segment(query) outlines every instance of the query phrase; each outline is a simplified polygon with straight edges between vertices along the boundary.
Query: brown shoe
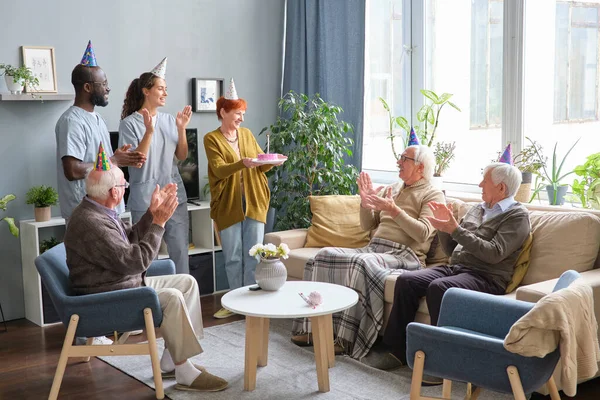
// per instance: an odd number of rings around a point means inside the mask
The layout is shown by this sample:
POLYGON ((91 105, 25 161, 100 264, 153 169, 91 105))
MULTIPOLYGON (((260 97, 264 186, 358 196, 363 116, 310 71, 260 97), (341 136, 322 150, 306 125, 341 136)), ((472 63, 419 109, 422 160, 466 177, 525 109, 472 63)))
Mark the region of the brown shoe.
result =
POLYGON ((193 381, 191 385, 187 386, 188 385, 177 384, 173 387, 178 390, 187 391, 214 392, 223 390, 228 387, 228 382, 225 380, 208 372, 205 370, 193 381))
MULTIPOLYGON (((174 379, 175 377, 175 370, 171 370, 173 371, 163 372, 161 374, 162 378, 165 379, 174 379)), ((193 364, 195 368, 202 372, 204 372, 206 371, 205 367, 201 366, 197 364, 193 364)))
POLYGON ((313 345, 313 342, 312 333, 308 333, 306 334, 296 335, 292 336, 291 341, 295 344, 302 347, 311 346, 313 345))

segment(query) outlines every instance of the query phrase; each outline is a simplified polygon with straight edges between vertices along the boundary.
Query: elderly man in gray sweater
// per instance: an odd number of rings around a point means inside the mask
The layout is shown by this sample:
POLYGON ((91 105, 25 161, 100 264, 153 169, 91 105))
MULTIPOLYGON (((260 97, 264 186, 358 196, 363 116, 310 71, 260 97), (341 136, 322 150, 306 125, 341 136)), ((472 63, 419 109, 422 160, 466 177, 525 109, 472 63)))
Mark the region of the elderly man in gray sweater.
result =
POLYGON ((434 215, 427 218, 438 231, 438 235, 446 253, 451 255, 450 264, 416 271, 407 271, 396 280, 393 306, 384 337, 384 342, 399 361, 406 364, 406 326, 415 319, 421 297, 425 295, 432 325, 437 324, 442 298, 446 290, 452 287, 456 287, 494 294, 503 294, 512 276, 514 266, 531 229, 528 210, 513 198, 521 182, 521 173, 516 167, 503 163, 494 163, 484 168, 484 176, 481 183, 483 203, 474 207, 465 215, 460 224, 454 218, 451 206, 435 202, 428 203, 434 215))
POLYGON ((127 183, 121 170, 113 165, 107 170, 92 170, 86 178, 86 196, 72 213, 65 236, 65 243, 69 276, 74 292, 78 294, 89 294, 145 286, 155 288, 163 314, 163 320, 160 327, 165 343, 165 349, 160 364, 164 377, 174 377, 178 383, 174 387, 181 390, 214 391, 225 389, 228 384, 225 380, 209 373, 203 367, 192 364, 188 359, 202 352, 198 339, 203 336, 202 316, 197 281, 188 274, 146 277, 146 270, 157 256, 166 223, 172 215, 177 206, 177 185, 167 184, 161 189, 156 185, 148 210, 138 223, 132 226, 124 224, 114 209, 122 200, 127 183))

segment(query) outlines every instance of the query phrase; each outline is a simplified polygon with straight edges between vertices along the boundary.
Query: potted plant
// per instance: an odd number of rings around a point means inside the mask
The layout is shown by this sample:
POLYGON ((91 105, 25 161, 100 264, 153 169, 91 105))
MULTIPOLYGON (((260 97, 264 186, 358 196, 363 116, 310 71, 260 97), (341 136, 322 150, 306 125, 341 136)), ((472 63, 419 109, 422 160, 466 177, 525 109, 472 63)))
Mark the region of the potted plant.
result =
MULTIPOLYGON (((15 225, 14 218, 10 217, 4 217, 0 219, 1 222, 3 220, 7 222, 10 232, 13 236, 18 237, 19 235, 19 228, 15 225)), ((9 194, 0 199, 0 208, 4 211, 6 211, 8 203, 16 198, 17 197, 13 194, 9 194)))
POLYGON ((520 202, 531 202, 535 196, 539 191, 540 185, 539 181, 540 179, 539 175, 540 171, 546 164, 546 159, 543 155, 542 147, 536 141, 532 141, 529 137, 525 137, 531 144, 522 149, 517 155, 513 157, 513 164, 521 171, 522 177, 522 182, 515 199, 520 202), (533 177, 533 174, 536 174, 536 181, 534 186, 536 191, 534 195, 530 197, 533 177))
MULTIPOLYGON (((566 177, 575 171, 571 171, 561 175, 565 160, 580 139, 578 139, 570 148, 560 162, 558 163, 556 150, 558 142, 555 145, 553 151, 551 168, 549 170, 544 163, 539 171, 543 173, 542 177, 546 185, 546 189, 548 196, 549 203, 552 205, 564 205, 564 197, 568 188, 568 184, 561 184, 560 182, 566 177)), ((533 146, 538 162, 543 162, 544 159, 538 146, 533 146)), ((527 138, 533 145, 534 142, 527 138)))
MULTIPOLYGON (((436 164, 434 177, 441 178, 443 172, 447 170, 450 162, 454 157, 456 143, 435 142, 437 128, 439 124, 439 117, 445 105, 449 105, 460 112, 460 108, 449 100, 454 94, 444 93, 440 95, 431 90, 420 89, 427 100, 417 113, 416 118, 419 124, 413 127, 422 144, 431 147, 435 144, 434 154, 436 157, 436 164)), ((408 143, 411 127, 408 121, 405 117, 393 117, 389 106, 383 98, 379 98, 384 108, 388 112, 389 120, 389 137, 391 144, 392 150, 397 160, 400 156, 395 149, 395 142, 394 125, 399 127, 406 133, 403 137, 404 148, 408 143)), ((442 179, 438 179, 440 188, 442 179)))
POLYGON ((0 75, 4 75, 7 87, 12 94, 21 94, 25 85, 31 88, 36 88, 39 84, 38 78, 34 76, 30 68, 25 66, 17 67, 7 64, 0 63, 0 75))
POLYGON ((260 288, 267 291, 275 291, 279 289, 284 285, 287 278, 287 271, 285 265, 280 260, 280 258, 288 259, 290 250, 287 244, 283 243, 277 246, 271 243, 266 244, 258 243, 249 250, 249 255, 255 257, 259 262, 256 267, 255 275, 255 279, 260 288))
POLYGON ((600 153, 595 153, 588 156, 585 163, 575 167, 574 172, 577 176, 581 177, 581 180, 575 178, 572 185, 573 194, 577 196, 584 208, 591 208, 600 209, 600 153))
POLYGON ((26 195, 26 204, 34 204, 35 221, 39 222, 48 221, 51 217, 51 206, 58 204, 58 194, 54 187, 42 185, 30 188, 26 195))
POLYGON ((341 107, 326 102, 317 94, 310 96, 290 91, 277 103, 281 113, 274 124, 262 129, 260 134, 270 130, 270 150, 274 153, 281 153, 288 156, 287 162, 267 173, 271 180, 271 205, 277 212, 275 230, 285 230, 297 228, 305 228, 310 225, 311 215, 308 195, 319 195, 355 194, 357 190, 356 179, 359 173, 355 167, 346 163, 345 156, 352 156, 353 140, 348 136, 353 130, 351 125, 338 119, 338 115, 343 111, 341 107))

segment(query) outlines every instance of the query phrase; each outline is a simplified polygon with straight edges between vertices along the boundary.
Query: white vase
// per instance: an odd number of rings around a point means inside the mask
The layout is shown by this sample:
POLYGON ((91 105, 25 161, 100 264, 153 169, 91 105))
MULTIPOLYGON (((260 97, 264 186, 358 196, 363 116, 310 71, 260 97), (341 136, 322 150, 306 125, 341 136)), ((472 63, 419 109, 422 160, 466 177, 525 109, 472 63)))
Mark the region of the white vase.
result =
POLYGON ((275 291, 280 289, 285 284, 287 277, 287 271, 285 266, 278 257, 277 259, 263 259, 257 264, 255 272, 255 279, 257 283, 263 290, 270 291, 275 291))
POLYGON ((7 87, 11 94, 21 94, 23 90, 24 86, 24 82, 23 79, 19 80, 15 84, 13 76, 5 75, 5 80, 7 87))

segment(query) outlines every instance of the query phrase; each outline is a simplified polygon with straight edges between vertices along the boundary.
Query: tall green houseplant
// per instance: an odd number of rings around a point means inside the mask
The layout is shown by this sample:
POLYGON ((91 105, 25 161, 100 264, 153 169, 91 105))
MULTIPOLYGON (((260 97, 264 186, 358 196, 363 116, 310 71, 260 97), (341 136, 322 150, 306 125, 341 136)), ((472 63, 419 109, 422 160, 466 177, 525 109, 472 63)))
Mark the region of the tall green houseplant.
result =
MULTIPOLYGON (((19 235, 19 229, 15 224, 14 218, 10 217, 2 217, 0 221, 6 221, 8 225, 10 232, 13 236, 18 237, 19 235)), ((4 211, 6 211, 8 203, 16 198, 17 197, 13 194, 9 194, 0 199, 0 209, 4 211)))
POLYGON ((352 156, 353 139, 349 137, 353 131, 352 126, 338 118, 343 108, 324 101, 317 93, 311 97, 290 90, 278 103, 280 115, 274 124, 262 129, 261 134, 270 130, 270 152, 284 154, 289 157, 284 164, 269 171, 272 187, 271 206, 278 211, 274 229, 283 230, 309 227, 311 218, 308 196, 315 195, 324 195, 353 194, 357 192, 356 180, 358 172, 355 167, 346 163, 345 157, 352 156))

